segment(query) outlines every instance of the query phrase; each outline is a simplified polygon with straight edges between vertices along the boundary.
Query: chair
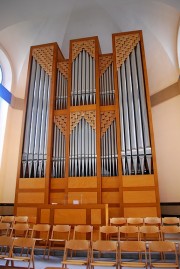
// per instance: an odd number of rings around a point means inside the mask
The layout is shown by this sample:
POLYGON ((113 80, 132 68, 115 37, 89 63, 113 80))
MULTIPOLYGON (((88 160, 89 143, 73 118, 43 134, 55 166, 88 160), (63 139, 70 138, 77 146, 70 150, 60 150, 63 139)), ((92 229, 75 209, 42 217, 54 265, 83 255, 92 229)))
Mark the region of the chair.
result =
POLYGON ((99 240, 103 240, 101 239, 108 240, 112 240, 114 237, 116 241, 119 241, 119 228, 116 226, 100 226, 99 229, 99 240))
POLYGON ((9 235, 10 228, 10 224, 8 223, 0 223, 0 236, 5 235, 9 235))
POLYGON ((177 252, 176 247, 174 243, 169 241, 154 241, 149 244, 149 254, 150 268, 175 268, 179 269, 179 265, 177 252), (167 254, 171 254, 171 258, 167 260, 166 261, 166 256, 167 254), (155 261, 153 261, 154 259, 153 255, 156 254, 155 259, 155 261), (158 256, 157 258, 157 253, 159 254, 158 256))
POLYGON ((127 225, 131 225, 140 226, 144 224, 144 219, 142 218, 138 218, 134 217, 132 218, 127 218, 127 225))
POLYGON ((72 239, 72 240, 67 241, 66 240, 64 253, 63 260, 61 263, 63 268, 67 268, 67 265, 71 265, 84 266, 87 268, 89 267, 90 255, 90 241, 86 240, 76 240, 72 239), (83 257, 85 252, 86 254, 84 259, 79 259, 79 255, 80 253, 82 257, 82 253, 83 253, 83 257), (73 253, 77 255, 74 257, 73 253))
POLYGON ((105 240, 98 240, 94 242, 92 242, 92 247, 90 264, 90 268, 92 268, 92 269, 97 266, 104 267, 114 267, 118 268, 118 243, 117 241, 105 240), (115 254, 115 257, 112 257, 111 260, 104 260, 106 259, 102 258, 102 254, 104 254, 108 254, 111 253, 111 255, 115 254), (101 252, 101 255, 98 255, 98 258, 97 255, 97 250, 100 254, 101 252))
POLYGON ((161 233, 158 226, 153 226, 155 225, 148 226, 144 225, 139 227, 139 239, 140 241, 144 241, 146 242, 146 246, 150 241, 157 241, 161 240, 161 233))
POLYGON ((91 241, 92 241, 93 237, 93 226, 89 225, 76 225, 74 228, 73 237, 74 241, 76 239, 87 239, 91 241))
POLYGON ((28 216, 15 216, 14 219, 14 223, 28 223, 28 216))
POLYGON ((31 235, 31 238, 34 238, 36 240, 35 249, 37 248, 44 249, 44 252, 43 257, 45 257, 46 251, 48 244, 50 228, 50 225, 48 224, 35 224, 33 227, 31 235))
POLYGON ((180 245, 180 227, 175 225, 172 226, 162 226, 161 229, 161 234, 162 240, 167 241, 165 240, 174 242, 176 246, 180 253, 179 243, 180 245))
POLYGON ((49 257, 50 253, 52 249, 64 249, 65 243, 65 241, 70 239, 70 235, 71 227, 70 225, 53 225, 52 231, 51 234, 49 241, 48 252, 48 259, 49 257))
POLYGON ((4 235, 5 236, 0 236, 0 260, 5 260, 3 259, 9 257, 9 252, 13 242, 13 238, 12 238, 8 236, 4 235))
POLYGON ((14 216, 2 216, 1 222, 4 223, 9 223, 10 225, 11 227, 14 222, 14 216))
POLYGON ((162 219, 162 223, 163 227, 165 225, 175 225, 180 226, 180 222, 179 218, 175 217, 163 217, 162 219))
POLYGON ((131 268, 148 268, 147 261, 146 245, 145 242, 139 241, 121 241, 120 244, 120 269, 126 267, 131 268), (126 254, 128 254, 127 257, 126 259, 126 254), (141 258, 144 257, 143 259, 141 258))
POLYGON ((126 218, 122 217, 118 218, 110 218, 110 225, 120 226, 128 224, 127 223, 127 222, 126 218))
POLYGON ((161 226, 161 218, 159 217, 145 217, 144 220, 144 225, 155 225, 159 227, 161 226))
POLYGON ((126 225, 124 226, 119 227, 119 239, 122 241, 126 240, 130 240, 130 241, 134 240, 138 241, 139 239, 139 228, 137 226, 129 225, 131 226, 126 225))
POLYGON ((11 232, 10 236, 13 237, 27 237, 29 228, 29 224, 25 223, 14 223, 11 229, 11 232))
POLYGON ((31 238, 15 238, 13 241, 12 247, 11 248, 9 257, 3 259, 7 261, 6 266, 11 261, 13 268, 14 266, 14 262, 26 262, 28 265, 28 269, 31 267, 31 263, 32 264, 32 268, 35 268, 34 263, 34 252, 35 240, 31 238), (16 248, 18 248, 22 251, 19 253, 21 254, 17 253, 16 248))

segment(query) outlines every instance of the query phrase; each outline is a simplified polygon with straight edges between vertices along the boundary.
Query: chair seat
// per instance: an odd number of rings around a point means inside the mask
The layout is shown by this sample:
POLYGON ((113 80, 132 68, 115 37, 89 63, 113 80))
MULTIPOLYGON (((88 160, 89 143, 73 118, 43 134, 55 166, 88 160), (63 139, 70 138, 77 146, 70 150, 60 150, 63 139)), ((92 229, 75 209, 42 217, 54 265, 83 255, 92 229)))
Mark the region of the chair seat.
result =
POLYGON ((20 256, 22 257, 8 257, 3 260, 16 261, 28 261, 29 263, 30 257, 24 257, 20 256))
POLYGON ((63 239, 49 239, 49 241, 54 242, 65 242, 67 240, 63 239))
POLYGON ((159 263, 161 264, 157 263, 151 263, 151 266, 157 268, 179 268, 179 265, 171 263, 159 263))
POLYGON ((97 265, 102 266, 108 266, 112 267, 116 265, 116 262, 112 262, 108 261, 104 262, 105 261, 95 261, 91 263, 91 266, 99 266, 97 265))
POLYGON ((67 261, 63 261, 60 263, 65 264, 79 265, 86 265, 87 263, 87 261, 83 260, 65 260, 67 261))
POLYGON ((121 265, 121 267, 133 267, 131 268, 135 267, 133 268, 139 268, 137 267, 142 268, 146 268, 146 263, 140 262, 123 262, 119 265, 121 265))

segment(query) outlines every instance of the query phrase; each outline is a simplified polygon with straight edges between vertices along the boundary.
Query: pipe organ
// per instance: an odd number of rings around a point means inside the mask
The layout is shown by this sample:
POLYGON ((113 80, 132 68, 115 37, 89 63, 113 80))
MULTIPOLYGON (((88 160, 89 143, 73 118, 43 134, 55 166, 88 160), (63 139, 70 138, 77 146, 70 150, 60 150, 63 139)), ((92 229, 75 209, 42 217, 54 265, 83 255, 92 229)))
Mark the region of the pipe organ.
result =
MULTIPOLYGON (((90 205, 108 205, 109 217, 126 216, 159 216, 160 212, 157 173, 154 143, 145 58, 142 35, 141 30, 123 33, 113 34, 113 53, 102 54, 99 43, 98 37, 83 38, 70 41, 70 50, 69 59, 66 60, 56 43, 47 44, 31 47, 29 65, 27 85, 26 110, 24 117, 24 125, 21 142, 21 152, 19 160, 19 170, 17 178, 16 197, 16 212, 22 212, 27 205, 32 209, 32 214, 36 216, 35 204, 44 205, 45 215, 49 212, 45 207, 53 204, 67 206, 76 203, 86 207, 90 205)), ((101 213, 101 209, 93 209, 88 218, 94 220, 94 224, 99 224, 96 215, 101 213)))

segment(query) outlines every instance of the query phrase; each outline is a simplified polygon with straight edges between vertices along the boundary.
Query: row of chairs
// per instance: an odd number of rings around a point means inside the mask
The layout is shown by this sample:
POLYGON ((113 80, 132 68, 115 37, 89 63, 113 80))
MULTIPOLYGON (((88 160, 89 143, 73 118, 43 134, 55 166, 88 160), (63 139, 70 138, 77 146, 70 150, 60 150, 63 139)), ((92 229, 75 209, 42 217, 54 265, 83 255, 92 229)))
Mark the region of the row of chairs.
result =
POLYGON ((137 226, 146 225, 155 225, 159 226, 168 225, 175 225, 180 226, 180 218, 176 217, 162 217, 164 218, 156 217, 150 217, 140 218, 136 217, 130 218, 131 217, 125 218, 126 217, 121 217, 119 218, 110 218, 110 225, 122 226, 123 225, 139 225, 137 226))
MULTIPOLYGON (((149 265, 152 268, 179 268, 179 264, 178 257, 175 245, 173 242, 165 241, 155 241, 149 243, 148 252, 148 256, 145 242, 139 241, 119 241, 121 242, 114 241, 98 240, 94 242, 87 240, 72 240, 74 239, 66 241, 62 264, 62 268, 67 268, 68 265, 84 266, 88 269, 93 269, 98 266, 103 267, 116 267, 116 269, 120 268, 148 268, 149 265), (166 260, 167 254, 171 254, 171 259, 166 260), (152 255, 156 254, 155 257, 152 255)), ((34 254, 35 240, 31 238, 15 238, 4 236, 0 236, 0 242, 1 250, 0 259, 5 261, 5 266, 7 267, 11 261, 11 266, 14 266, 14 262, 27 262, 27 268, 35 268, 34 259, 34 254), (19 248, 19 253, 17 253, 17 248, 19 248)))
POLYGON ((148 256, 145 242, 137 241, 109 241, 99 240, 91 243, 87 240, 69 240, 71 241, 66 241, 63 260, 61 263, 63 268, 67 268, 67 266, 72 265, 81 266, 85 266, 92 269, 99 266, 102 268, 106 267, 127 268, 148 268, 149 265, 151 269, 152 268, 179 268, 179 264, 178 257, 175 245, 173 242, 159 241, 150 242, 148 250, 148 256), (86 252, 86 258, 82 259, 82 255, 80 254, 73 256, 72 253, 82 252, 82 251, 86 252), (166 260, 167 253, 171 253, 171 260, 166 260), (156 261, 154 261, 154 253, 155 255, 156 261), (157 252, 159 254, 157 257, 157 252), (80 256, 81 258, 77 258, 80 256))

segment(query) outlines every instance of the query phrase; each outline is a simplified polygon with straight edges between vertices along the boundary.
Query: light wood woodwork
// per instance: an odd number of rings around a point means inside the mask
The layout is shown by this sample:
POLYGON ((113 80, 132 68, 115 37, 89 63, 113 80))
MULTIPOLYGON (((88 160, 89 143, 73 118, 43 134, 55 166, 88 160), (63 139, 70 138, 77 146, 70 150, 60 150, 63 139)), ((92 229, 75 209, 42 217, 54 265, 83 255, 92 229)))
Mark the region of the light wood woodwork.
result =
POLYGON ((80 224, 86 224, 86 210, 84 209, 75 209, 77 210, 71 209, 56 209, 54 215, 54 223, 57 224, 71 224, 69 225, 75 224, 73 225, 80 224))
POLYGON ((145 187, 149 186, 150 187, 155 186, 154 175, 133 175, 131 176, 122 176, 123 183, 123 187, 145 187))
POLYGON ((120 178, 118 177, 102 177, 102 186, 103 190, 105 188, 119 188, 120 182, 120 178))
POLYGON ((101 225, 102 221, 101 220, 101 209, 91 209, 91 224, 94 225, 101 225))
POLYGON ((156 196, 155 191, 151 190, 153 191, 124 191, 123 194, 123 202, 126 203, 156 203, 156 196))
POLYGON ((97 204, 97 192, 84 192, 80 191, 82 192, 68 192, 68 202, 69 204, 73 204, 73 201, 78 201, 79 204, 97 204))
POLYGON ((157 208, 156 206, 152 207, 145 207, 147 206, 141 207, 133 206, 131 207, 125 207, 124 210, 124 217, 144 217, 149 216, 156 217, 158 212, 157 213, 157 208))
POLYGON ((68 188, 84 188, 88 190, 90 188, 97 188, 97 177, 75 177, 73 178, 69 177, 68 180, 68 188))
POLYGON ((120 202, 119 192, 102 192, 102 203, 109 203, 107 204, 115 203, 119 204, 120 202))
POLYGON ((35 203, 39 204, 37 203, 44 203, 44 192, 19 192, 18 195, 18 203, 28 203, 30 204, 35 203))
POLYGON ((44 189, 45 187, 45 178, 20 178, 19 181, 19 189, 44 189))
POLYGON ((50 222, 50 209, 41 209, 40 216, 40 222, 45 224, 49 224, 50 222))
POLYGON ((60 178, 62 179, 56 178, 51 178, 51 190, 61 189, 65 189, 67 181, 67 178, 60 178))
POLYGON ((28 207, 28 210, 27 207, 18 207, 17 210, 17 214, 15 215, 20 216, 25 216, 32 217, 30 216, 35 217, 37 216, 37 208, 33 207, 28 207))
POLYGON ((64 205, 67 204, 66 194, 63 192, 52 192, 54 193, 50 193, 50 203, 53 204, 60 204, 64 205))
POLYGON ((109 218, 116 217, 120 217, 121 215, 121 211, 119 207, 109 207, 109 218))

